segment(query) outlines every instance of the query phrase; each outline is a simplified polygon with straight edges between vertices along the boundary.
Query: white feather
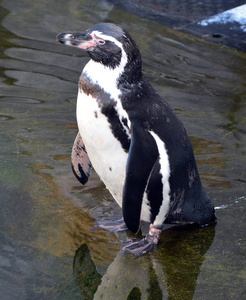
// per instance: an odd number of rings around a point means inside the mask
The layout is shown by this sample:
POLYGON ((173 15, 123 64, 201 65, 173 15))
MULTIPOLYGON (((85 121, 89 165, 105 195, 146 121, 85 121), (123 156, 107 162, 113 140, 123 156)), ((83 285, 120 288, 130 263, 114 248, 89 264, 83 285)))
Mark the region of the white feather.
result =
POLYGON ((141 211, 141 215, 140 219, 146 222, 150 222, 150 218, 151 214, 150 209, 149 200, 147 198, 147 194, 145 191, 142 203, 141 211))
POLYGON ((123 149, 119 141, 114 137, 110 127, 110 125, 105 115, 102 114, 98 106, 96 99, 89 95, 88 96, 82 92, 79 92, 77 102, 77 119, 79 130, 81 135, 90 159, 95 170, 110 192, 120 206, 122 205, 122 195, 125 176, 125 168, 128 155, 123 149))
POLYGON ((167 151, 165 148, 164 142, 160 139, 158 135, 152 131, 150 131, 151 134, 155 140, 157 145, 160 157, 160 172, 162 176, 163 191, 163 201, 158 214, 155 219, 153 225, 158 227, 159 226, 163 225, 164 222, 170 206, 170 187, 169 182, 170 172, 170 168, 167 151))

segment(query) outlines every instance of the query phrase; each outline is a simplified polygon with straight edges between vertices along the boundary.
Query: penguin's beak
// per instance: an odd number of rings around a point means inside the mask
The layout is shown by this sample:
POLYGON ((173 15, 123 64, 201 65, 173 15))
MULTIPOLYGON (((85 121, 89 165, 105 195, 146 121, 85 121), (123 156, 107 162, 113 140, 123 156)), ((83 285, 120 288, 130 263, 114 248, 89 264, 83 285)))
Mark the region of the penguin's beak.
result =
POLYGON ((56 40, 63 44, 80 48, 81 49, 86 49, 97 46, 97 44, 92 35, 91 35, 87 32, 64 32, 57 35, 56 40))

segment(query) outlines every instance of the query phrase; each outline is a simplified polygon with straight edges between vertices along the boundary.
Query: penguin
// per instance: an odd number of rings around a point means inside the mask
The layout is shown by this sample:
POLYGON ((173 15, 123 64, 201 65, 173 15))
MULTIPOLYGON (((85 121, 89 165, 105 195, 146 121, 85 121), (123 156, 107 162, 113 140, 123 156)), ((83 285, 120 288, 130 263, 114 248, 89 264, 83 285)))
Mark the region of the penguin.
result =
POLYGON ((203 188, 196 163, 192 147, 186 131, 182 123, 177 117, 167 102, 155 91, 142 71, 142 61, 140 51, 130 34, 117 25, 109 23, 101 23, 95 25, 83 32, 64 32, 57 35, 57 39, 60 43, 87 51, 91 58, 84 68, 79 79, 76 114, 79 131, 74 143, 72 154, 72 166, 75 176, 82 184, 86 184, 89 178, 92 166, 113 197, 122 209, 123 219, 119 222, 110 221, 103 227, 107 229, 122 230, 127 228, 134 233, 139 232, 141 220, 149 223, 149 232, 142 240, 135 239, 127 242, 123 249, 127 252, 133 253, 137 257, 153 249, 158 243, 164 224, 196 224, 201 227, 207 226, 216 222, 216 218, 213 204, 203 188))

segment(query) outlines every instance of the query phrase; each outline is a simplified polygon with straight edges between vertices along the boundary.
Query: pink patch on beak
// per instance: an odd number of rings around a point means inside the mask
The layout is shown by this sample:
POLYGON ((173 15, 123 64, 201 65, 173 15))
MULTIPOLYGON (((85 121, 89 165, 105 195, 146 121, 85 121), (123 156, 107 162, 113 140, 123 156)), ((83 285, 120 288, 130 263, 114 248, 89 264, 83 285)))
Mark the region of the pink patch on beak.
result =
POLYGON ((81 45, 77 46, 78 48, 82 49, 86 49, 92 47, 96 47, 96 46, 105 44, 105 41, 103 39, 99 38, 92 32, 90 35, 91 36, 91 40, 89 41, 84 41, 81 45))
POLYGON ((81 45, 77 46, 78 48, 82 49, 86 49, 90 47, 96 47, 97 46, 93 40, 85 42, 81 45))

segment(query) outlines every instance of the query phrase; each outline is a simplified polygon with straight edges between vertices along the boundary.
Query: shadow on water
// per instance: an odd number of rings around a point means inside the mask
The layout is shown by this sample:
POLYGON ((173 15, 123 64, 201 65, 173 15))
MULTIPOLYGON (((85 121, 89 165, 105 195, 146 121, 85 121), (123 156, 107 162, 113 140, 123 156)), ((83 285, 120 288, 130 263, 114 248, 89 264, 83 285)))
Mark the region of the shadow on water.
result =
MULTIPOLYGON (((90 299, 94 293, 95 299, 102 296, 106 299, 117 292, 117 299, 160 299, 227 299, 240 300, 246 297, 246 260, 245 219, 246 203, 245 199, 246 127, 246 103, 245 82, 246 58, 244 54, 228 48, 211 44, 184 33, 170 29, 161 25, 115 8, 106 1, 74 0, 70 1, 50 0, 34 2, 30 0, 0 0, 0 35, 1 39, 0 54, 0 221, 0 289, 1 299, 90 299), (216 226, 202 229, 170 228, 163 232, 160 245, 152 252, 136 260, 130 255, 119 253, 121 246, 130 233, 113 234, 102 230, 92 230, 96 218, 121 216, 121 212, 94 172, 87 185, 82 187, 75 179, 70 168, 70 153, 77 130, 75 115, 78 77, 88 58, 86 53, 55 43, 56 33, 68 30, 83 30, 98 22, 112 22, 121 24, 132 34, 142 52, 144 72, 159 93, 166 98, 186 127, 193 145, 204 187, 218 209, 216 211, 219 221, 216 226)), ((147 229, 143 226, 143 235, 147 229)))

